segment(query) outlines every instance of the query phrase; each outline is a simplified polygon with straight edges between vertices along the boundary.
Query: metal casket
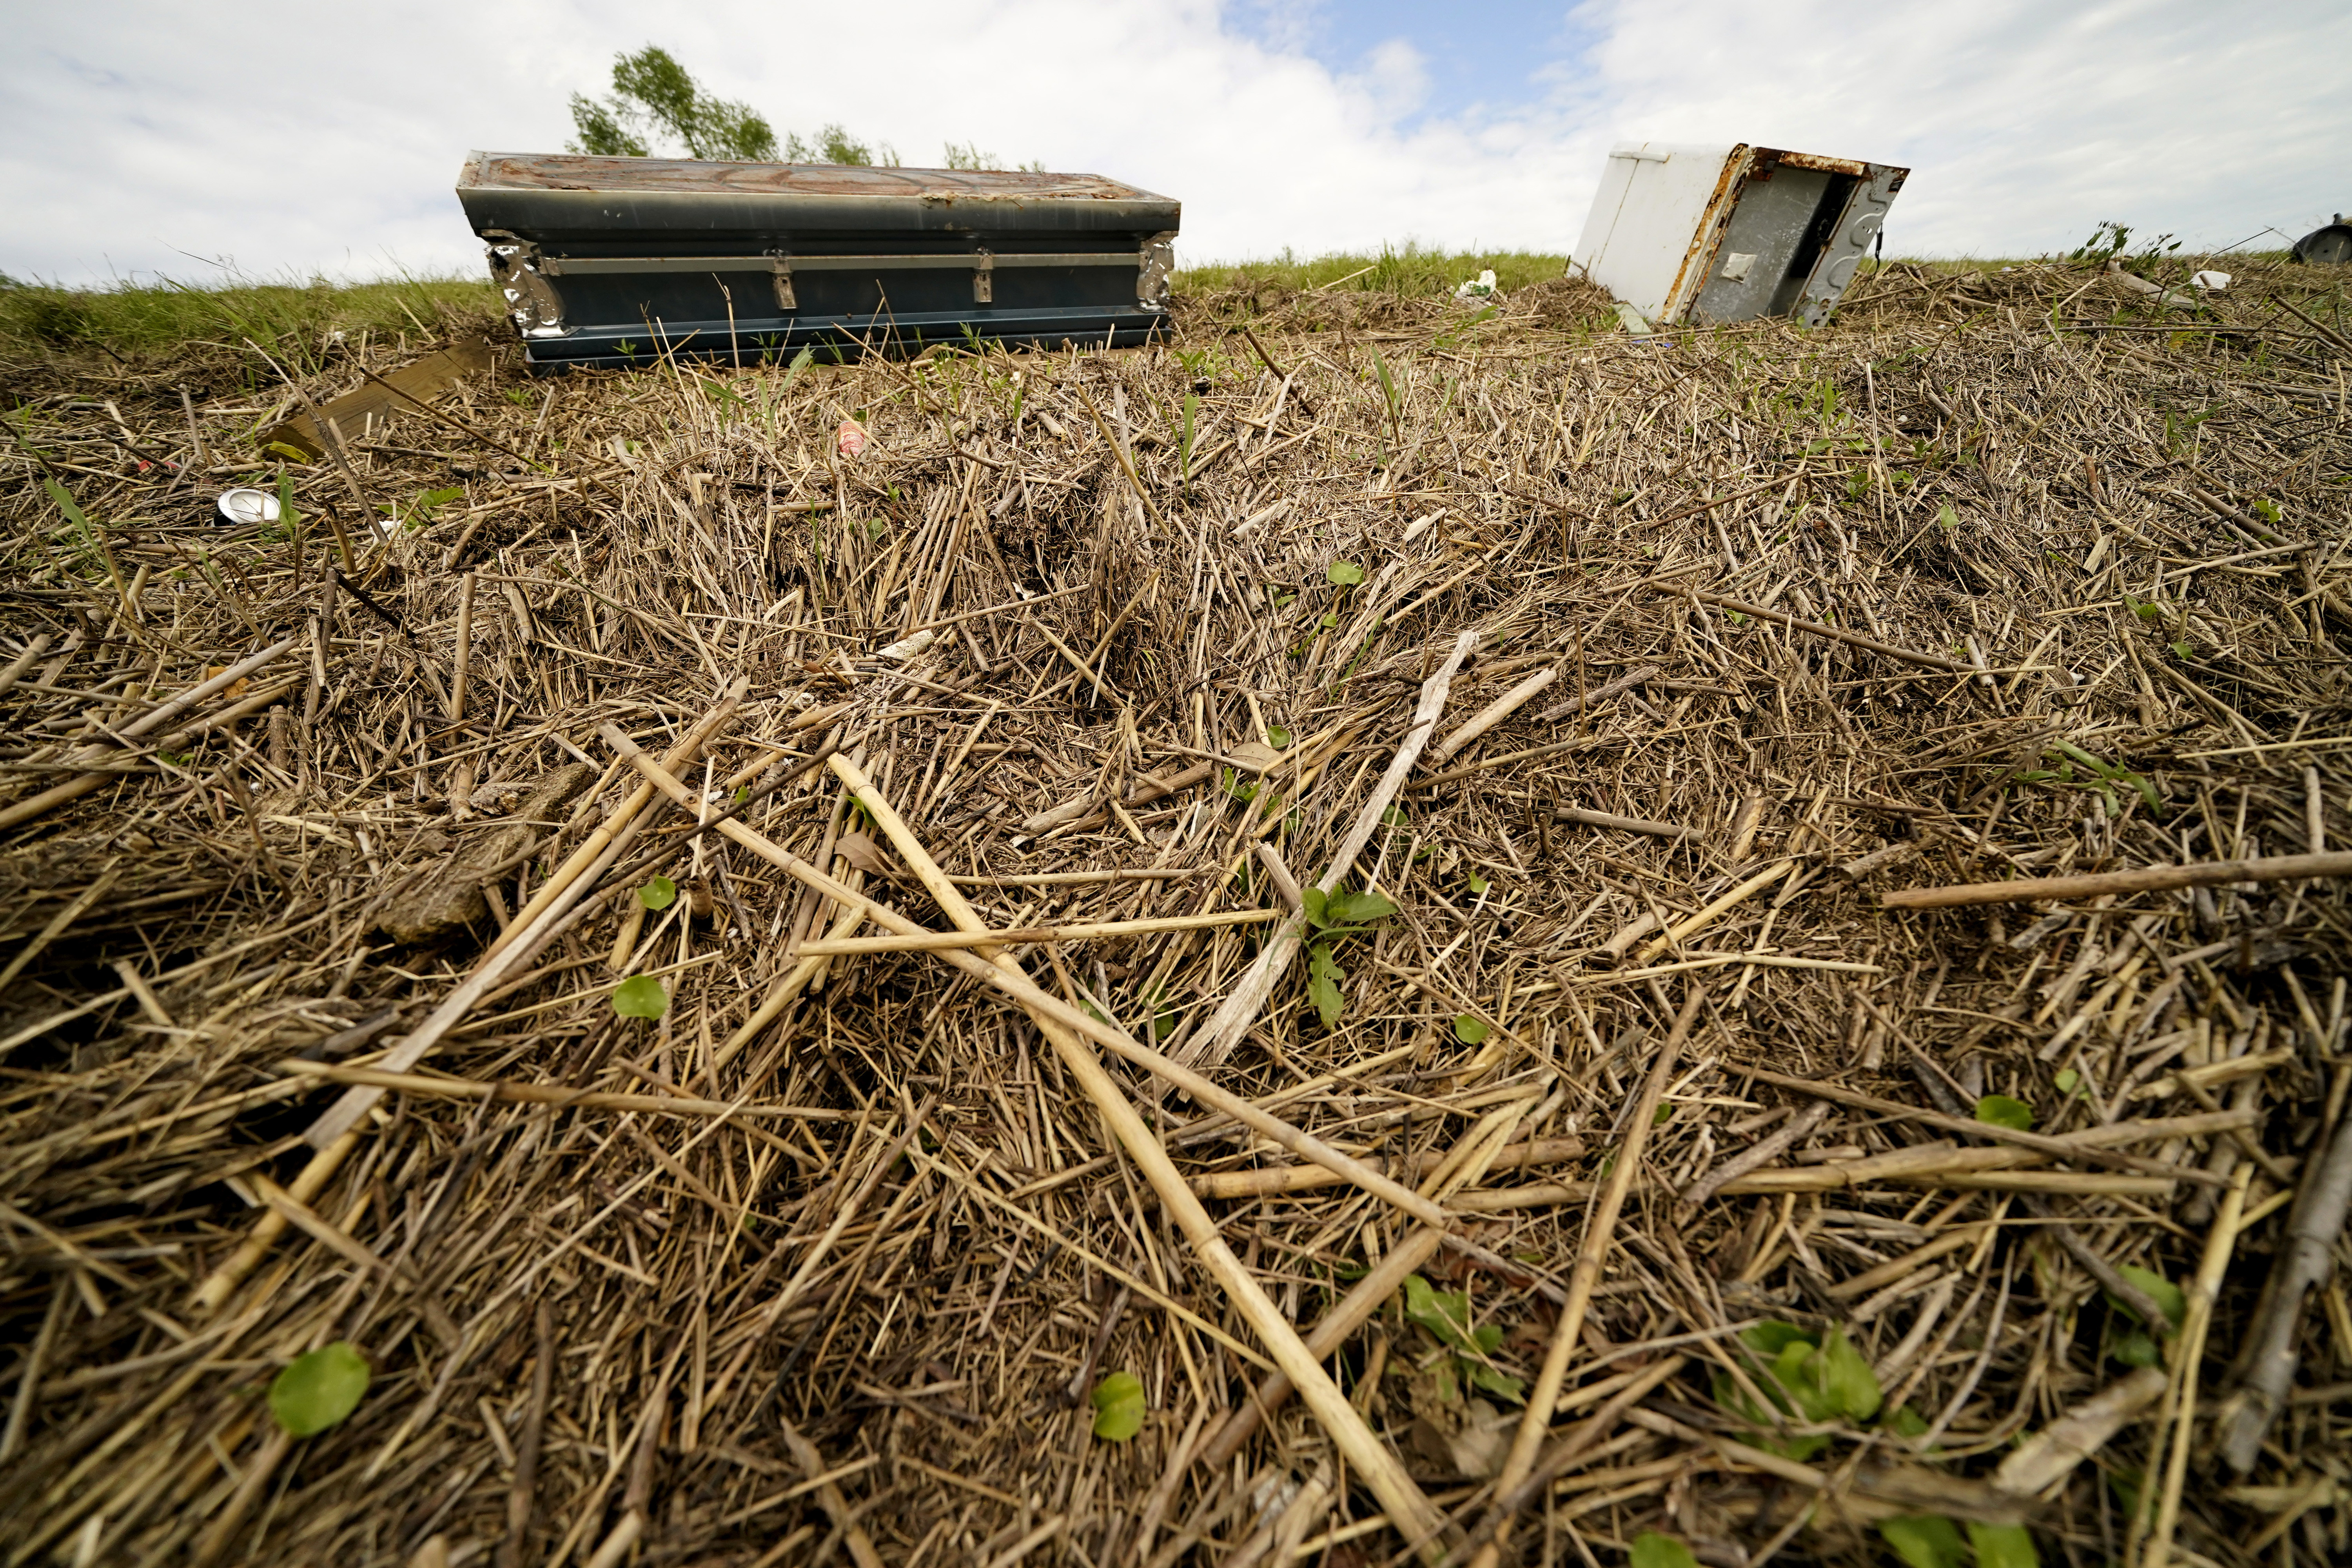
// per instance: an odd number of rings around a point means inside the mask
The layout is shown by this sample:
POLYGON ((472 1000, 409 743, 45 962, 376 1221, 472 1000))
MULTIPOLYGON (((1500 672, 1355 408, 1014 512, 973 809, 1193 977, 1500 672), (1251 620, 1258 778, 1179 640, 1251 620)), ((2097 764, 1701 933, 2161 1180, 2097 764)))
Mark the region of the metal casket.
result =
POLYGON ((1885 212, 1910 172, 1904 167, 1748 145, 1695 145, 1642 142, 1620 144, 1612 151, 1573 258, 1587 274, 1654 325, 1720 323, 1792 313, 1810 328, 1826 320, 1880 232, 1885 212))
POLYGON ((820 354, 917 351, 929 343, 981 338, 1024 345, 1142 343, 1164 325, 1181 203, 1094 175, 476 152, 467 158, 457 191, 536 368, 646 364, 662 353, 750 360, 809 346, 820 354))

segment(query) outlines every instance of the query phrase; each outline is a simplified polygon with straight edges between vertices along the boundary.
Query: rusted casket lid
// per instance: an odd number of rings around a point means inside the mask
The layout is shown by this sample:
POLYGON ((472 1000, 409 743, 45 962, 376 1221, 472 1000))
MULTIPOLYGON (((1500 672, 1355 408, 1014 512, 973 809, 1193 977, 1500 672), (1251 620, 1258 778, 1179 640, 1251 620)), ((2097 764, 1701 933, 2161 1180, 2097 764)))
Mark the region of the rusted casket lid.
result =
POLYGON ((1094 174, 725 162, 563 154, 474 152, 461 169, 457 193, 476 231, 499 228, 523 237, 688 230, 755 234, 824 233, 1156 232, 1179 228, 1181 203, 1094 174))

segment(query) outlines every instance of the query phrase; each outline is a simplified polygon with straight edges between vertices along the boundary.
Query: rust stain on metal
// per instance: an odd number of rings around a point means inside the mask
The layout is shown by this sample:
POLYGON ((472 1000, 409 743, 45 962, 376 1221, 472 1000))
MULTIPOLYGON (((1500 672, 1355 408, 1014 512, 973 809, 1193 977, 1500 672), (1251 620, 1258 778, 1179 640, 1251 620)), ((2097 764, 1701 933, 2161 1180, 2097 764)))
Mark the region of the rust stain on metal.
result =
POLYGON ((910 198, 929 202, 1150 199, 1150 194, 1097 175, 1014 171, 961 171, 824 164, 786 164, 578 155, 486 153, 471 161, 461 184, 488 189, 720 193, 786 195, 836 195, 910 198))
POLYGON ((1798 167, 1849 175, 1857 178, 1868 178, 1871 166, 1862 161, 1772 149, 1758 149, 1756 154, 1759 161, 1769 156, 1773 162, 1798 167))
POLYGON ((1711 217, 1686 252, 1658 316, 1663 323, 1679 321, 1686 301, 1683 299, 1685 283, 1707 273, 1736 205, 1728 198, 1755 159, 1749 144, 1738 143, 1725 159, 1706 209, 1711 217))

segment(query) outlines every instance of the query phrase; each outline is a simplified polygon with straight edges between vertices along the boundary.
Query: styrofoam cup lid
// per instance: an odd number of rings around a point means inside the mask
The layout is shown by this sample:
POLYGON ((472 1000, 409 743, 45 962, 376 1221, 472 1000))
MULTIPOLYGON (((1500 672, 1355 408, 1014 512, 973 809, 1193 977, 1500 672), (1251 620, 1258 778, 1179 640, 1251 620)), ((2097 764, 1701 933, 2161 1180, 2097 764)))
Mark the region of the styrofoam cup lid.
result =
POLYGON ((224 520, 237 524, 276 521, 281 516, 278 499, 269 492, 257 488, 241 487, 224 491, 217 500, 217 508, 224 520))

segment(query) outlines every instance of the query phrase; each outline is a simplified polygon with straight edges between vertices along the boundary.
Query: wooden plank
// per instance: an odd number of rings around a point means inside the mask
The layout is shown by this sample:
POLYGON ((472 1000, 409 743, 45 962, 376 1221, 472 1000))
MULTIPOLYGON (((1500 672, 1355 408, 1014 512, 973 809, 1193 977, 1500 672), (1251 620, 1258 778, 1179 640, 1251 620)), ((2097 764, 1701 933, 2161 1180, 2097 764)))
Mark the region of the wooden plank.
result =
MULTIPOLYGON (((372 416, 380 421, 397 412, 417 412, 401 395, 429 404, 467 375, 489 368, 494 353, 485 339, 467 339, 362 385, 322 405, 321 416, 333 421, 347 440, 359 440, 372 416)), ((306 412, 286 420, 269 431, 264 442, 283 442, 315 460, 326 456, 322 434, 306 412)))

